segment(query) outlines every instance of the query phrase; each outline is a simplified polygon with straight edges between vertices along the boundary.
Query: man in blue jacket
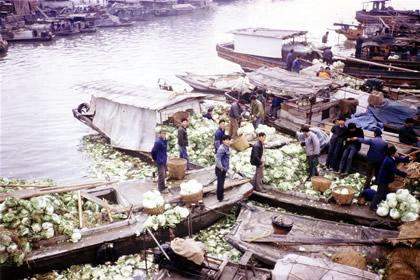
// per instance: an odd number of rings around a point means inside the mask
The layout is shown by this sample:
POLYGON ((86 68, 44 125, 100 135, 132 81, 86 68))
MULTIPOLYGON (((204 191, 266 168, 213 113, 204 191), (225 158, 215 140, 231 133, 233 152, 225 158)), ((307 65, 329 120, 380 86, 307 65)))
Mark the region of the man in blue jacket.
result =
POLYGON ((289 53, 287 54, 286 61, 286 70, 291 71, 292 71, 292 65, 295 58, 294 55, 294 49, 291 49, 289 53))
POLYGON ((372 139, 360 138, 355 139, 359 142, 370 146, 367 155, 368 166, 367 169, 367 175, 364 187, 366 189, 371 185, 371 181, 374 174, 377 181, 379 169, 383 160, 385 157, 387 149, 387 144, 381 137, 382 133, 381 129, 375 127, 374 136, 376 136, 372 139))
POLYGON ((386 195, 390 192, 389 191, 388 185, 395 180, 395 174, 402 177, 406 177, 407 175, 406 173, 398 169, 397 168, 397 164, 401 162, 409 163, 410 159, 409 157, 399 157, 395 146, 389 146, 387 149, 387 155, 381 165, 378 175, 377 184, 378 182, 378 190, 369 207, 370 209, 374 211, 377 209, 377 205, 382 201, 386 199, 386 195))
POLYGON ((222 202, 224 199, 224 184, 226 176, 226 174, 229 168, 229 148, 231 141, 231 136, 229 135, 225 135, 222 139, 222 143, 219 147, 216 154, 216 164, 215 171, 217 179, 217 192, 216 190, 218 202, 222 202))
POLYGON ((152 157, 155 162, 157 166, 158 172, 158 190, 162 193, 168 193, 168 192, 165 188, 166 167, 167 161, 167 148, 166 131, 162 130, 161 130, 159 134, 159 136, 155 142, 151 152, 152 157))
POLYGON ((225 120, 223 119, 222 118, 219 122, 219 126, 215 133, 214 148, 215 146, 215 152, 216 154, 219 147, 222 143, 223 136, 225 135, 225 120))

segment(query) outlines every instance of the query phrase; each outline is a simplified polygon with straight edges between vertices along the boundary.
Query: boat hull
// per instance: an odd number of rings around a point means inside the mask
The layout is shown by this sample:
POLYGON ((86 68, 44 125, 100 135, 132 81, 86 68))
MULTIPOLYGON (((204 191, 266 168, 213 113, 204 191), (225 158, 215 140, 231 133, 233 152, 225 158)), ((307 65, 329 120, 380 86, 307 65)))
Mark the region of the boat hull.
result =
MULTIPOLYGON (((343 223, 337 223, 329 221, 296 215, 284 212, 269 211, 262 208, 251 206, 251 208, 242 209, 238 217, 237 222, 233 230, 226 236, 226 240, 237 249, 243 252, 250 251, 256 259, 271 267, 275 265, 277 260, 292 252, 299 255, 315 258, 330 260, 327 254, 332 254, 338 251, 341 246, 321 244, 315 242, 310 245, 293 245, 279 242, 275 244, 268 242, 260 243, 257 239, 274 238, 278 235, 273 236, 272 217, 279 216, 293 221, 293 226, 290 232, 285 235, 279 235, 285 239, 294 240, 302 238, 310 238, 317 239, 328 238, 352 240, 366 240, 375 239, 394 238, 398 236, 398 231, 384 230, 352 225, 343 223)), ((366 257, 367 261, 373 261, 377 258, 385 257, 389 253, 391 249, 377 246, 372 246, 362 245, 360 246, 354 246, 355 250, 362 252, 366 257)))
MULTIPOLYGON (((137 253, 145 249, 157 247, 151 236, 142 230, 142 223, 146 220, 148 216, 142 213, 136 213, 134 218, 100 226, 95 228, 89 229, 90 234, 84 235, 78 243, 66 242, 59 244, 51 244, 31 253, 28 257, 25 264, 20 267, 0 267, 0 279, 9 279, 20 278, 37 273, 44 273, 56 269, 64 269, 74 264, 91 263, 97 263, 98 251, 104 243, 112 243, 116 256, 137 253), (135 234, 140 230, 139 235, 135 234)), ((190 210, 190 223, 187 218, 179 224, 173 229, 173 233, 178 237, 187 236, 190 232, 195 233, 212 225, 220 219, 228 215, 238 202, 249 197, 252 192, 252 186, 248 183, 240 181, 237 186, 232 186, 226 189, 225 194, 227 201, 219 202, 218 201, 212 187, 206 192, 203 200, 205 207, 196 207, 190 210)), ((153 232, 159 242, 163 243, 170 240, 170 233, 168 229, 162 229, 153 232)), ((212 182, 214 174, 209 175, 207 171, 200 171, 191 173, 189 178, 206 178, 207 182, 212 182)), ((169 196, 166 200, 172 203, 180 202, 175 195, 169 196)), ((142 188, 150 188, 150 185, 143 185, 142 188)))

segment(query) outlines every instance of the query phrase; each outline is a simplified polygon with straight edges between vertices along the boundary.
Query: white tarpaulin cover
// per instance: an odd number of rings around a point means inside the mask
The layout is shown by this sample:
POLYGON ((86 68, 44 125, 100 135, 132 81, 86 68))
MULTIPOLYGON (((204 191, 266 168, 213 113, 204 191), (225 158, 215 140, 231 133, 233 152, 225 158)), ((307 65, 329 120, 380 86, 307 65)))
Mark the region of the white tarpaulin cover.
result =
POLYGON ((93 125, 110 138, 112 146, 129 150, 150 152, 153 146, 156 135, 155 129, 156 124, 164 122, 176 112, 191 109, 196 112, 199 112, 200 108, 199 102, 204 95, 200 94, 175 94, 171 92, 137 86, 130 86, 113 82, 96 82, 92 84, 83 85, 82 88, 92 95, 90 107, 90 113, 94 113, 93 121, 93 125))

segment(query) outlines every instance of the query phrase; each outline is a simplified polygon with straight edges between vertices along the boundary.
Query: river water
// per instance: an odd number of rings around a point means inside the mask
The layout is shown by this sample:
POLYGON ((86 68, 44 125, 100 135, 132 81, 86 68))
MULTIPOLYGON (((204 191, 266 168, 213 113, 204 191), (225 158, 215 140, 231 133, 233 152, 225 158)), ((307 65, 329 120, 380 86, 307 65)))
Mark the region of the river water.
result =
MULTIPOLYGON (((309 30, 308 39, 319 41, 324 32, 335 22, 354 22, 355 11, 362 7, 361 1, 351 0, 294 0, 289 1, 269 0, 257 0, 255 1, 238 1, 219 5, 212 11, 174 17, 160 18, 145 22, 140 22, 130 28, 102 29, 94 34, 88 34, 70 38, 59 38, 53 42, 37 44, 17 44, 10 46, 7 56, 0 58, 1 107, 0 134, 0 176, 31 179, 42 178, 52 178, 59 181, 69 181, 78 180, 89 176, 87 170, 91 162, 80 146, 82 137, 94 132, 73 118, 71 109, 83 102, 89 101, 90 97, 77 87, 84 83, 105 80, 113 80, 133 84, 141 84, 153 87, 157 87, 157 80, 162 77, 172 79, 175 74, 187 71, 203 73, 224 73, 241 70, 238 66, 217 57, 215 43, 227 41, 232 37, 226 32, 235 28, 254 27, 262 27, 309 30)), ((406 1, 393 1, 394 8, 419 9, 418 0, 406 1)), ((330 31, 330 41, 334 44, 339 43, 339 38, 330 31)))

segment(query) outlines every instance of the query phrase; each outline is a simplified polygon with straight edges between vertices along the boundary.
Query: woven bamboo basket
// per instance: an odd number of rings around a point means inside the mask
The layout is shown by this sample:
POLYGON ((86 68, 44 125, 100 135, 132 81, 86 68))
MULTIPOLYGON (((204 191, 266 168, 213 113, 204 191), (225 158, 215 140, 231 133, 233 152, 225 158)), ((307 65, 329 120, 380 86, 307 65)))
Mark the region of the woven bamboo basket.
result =
POLYGON ((180 158, 173 158, 168 160, 167 165, 168 169, 169 177, 178 180, 180 180, 184 178, 186 173, 187 165, 187 160, 180 158))
POLYGON ((182 195, 181 197, 182 201, 186 204, 190 204, 197 203, 203 199, 203 191, 188 195, 182 195))
POLYGON ((314 176, 312 177, 311 178, 312 186, 315 191, 324 192, 328 189, 330 188, 332 182, 331 181, 331 180, 321 176, 314 176))
POLYGON ((164 205, 161 205, 161 206, 153 208, 143 208, 143 212, 150 215, 158 215, 164 213, 165 209, 164 210, 164 205))
POLYGON ((338 205, 351 205, 356 191, 350 187, 337 187, 339 188, 335 188, 332 192, 332 195, 338 205), (349 194, 344 195, 336 191, 340 190, 344 188, 347 189, 349 192, 349 194))
POLYGON ((390 192, 395 192, 400 189, 404 188, 405 184, 405 179, 401 177, 397 176, 395 180, 391 183, 388 186, 390 192))
POLYGON ((239 151, 239 152, 244 150, 248 148, 249 148, 249 143, 245 136, 243 135, 242 135, 238 137, 233 141, 232 146, 235 150, 239 151))

